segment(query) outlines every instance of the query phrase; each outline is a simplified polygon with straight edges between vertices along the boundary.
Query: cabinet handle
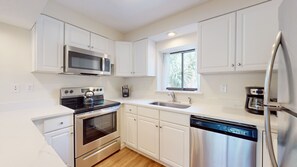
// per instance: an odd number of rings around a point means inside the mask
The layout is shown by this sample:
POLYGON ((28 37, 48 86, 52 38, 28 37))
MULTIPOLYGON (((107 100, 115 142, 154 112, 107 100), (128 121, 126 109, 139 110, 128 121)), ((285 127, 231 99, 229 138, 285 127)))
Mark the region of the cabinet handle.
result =
POLYGON ((159 128, 162 128, 162 126, 159 126, 159 128))
POLYGON ((158 127, 158 125, 154 125, 157 127, 158 127))
POLYGON ((72 132, 69 134, 73 135, 75 133, 72 132))
POLYGON ((130 108, 129 111, 132 111, 130 108))
POLYGON ((135 121, 136 121, 135 117, 134 120, 135 121))
POLYGON ((236 65, 232 64, 231 67, 234 67, 236 65))
POLYGON ((60 122, 60 125, 63 125, 63 122, 60 122))
POLYGON ((241 66, 241 63, 236 64, 239 66, 241 66))

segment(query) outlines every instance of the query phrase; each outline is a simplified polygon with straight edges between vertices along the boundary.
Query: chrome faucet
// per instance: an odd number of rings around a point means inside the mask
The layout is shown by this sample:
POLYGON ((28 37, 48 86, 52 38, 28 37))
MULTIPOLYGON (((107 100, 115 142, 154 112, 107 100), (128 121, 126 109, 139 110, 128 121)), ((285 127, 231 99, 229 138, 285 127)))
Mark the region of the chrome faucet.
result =
POLYGON ((174 91, 170 92, 169 91, 168 96, 171 96, 172 100, 172 102, 176 102, 176 97, 174 92, 172 92, 174 91))
POLYGON ((188 100, 189 104, 192 104, 192 100, 191 97, 188 97, 188 100))

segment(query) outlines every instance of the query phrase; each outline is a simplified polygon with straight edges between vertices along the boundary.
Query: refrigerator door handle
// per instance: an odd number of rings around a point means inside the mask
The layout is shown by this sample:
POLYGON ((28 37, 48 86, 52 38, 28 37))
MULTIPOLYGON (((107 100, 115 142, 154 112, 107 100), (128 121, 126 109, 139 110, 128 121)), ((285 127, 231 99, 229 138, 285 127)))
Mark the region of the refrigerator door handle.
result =
POLYGON ((278 167, 276 159, 274 152, 271 134, 270 115, 270 110, 269 106, 270 100, 270 92, 272 73, 274 64, 278 49, 281 44, 281 42, 282 34, 280 30, 277 35, 276 40, 274 44, 272 49, 272 53, 270 61, 266 71, 265 81, 264 92, 264 109, 265 121, 266 141, 269 154, 273 167, 278 167))

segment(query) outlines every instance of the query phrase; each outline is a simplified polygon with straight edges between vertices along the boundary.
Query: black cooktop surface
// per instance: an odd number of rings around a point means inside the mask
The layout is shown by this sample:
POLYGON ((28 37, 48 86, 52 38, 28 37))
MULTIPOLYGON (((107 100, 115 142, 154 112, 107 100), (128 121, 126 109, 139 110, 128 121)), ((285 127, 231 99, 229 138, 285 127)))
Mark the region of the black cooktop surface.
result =
POLYGON ((61 103, 62 105, 70 108, 74 110, 75 110, 75 114, 77 114, 92 111, 101 109, 109 107, 117 106, 121 104, 120 102, 113 101, 101 99, 94 99, 94 101, 93 105, 85 105, 83 101, 84 101, 84 98, 82 97, 75 97, 77 98, 73 98, 61 99, 61 103))

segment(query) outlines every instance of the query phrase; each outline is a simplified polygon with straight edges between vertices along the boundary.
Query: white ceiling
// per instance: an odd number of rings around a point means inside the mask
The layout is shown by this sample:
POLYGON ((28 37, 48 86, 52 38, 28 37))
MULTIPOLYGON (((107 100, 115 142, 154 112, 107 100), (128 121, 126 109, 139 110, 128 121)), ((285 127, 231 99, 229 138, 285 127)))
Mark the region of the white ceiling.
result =
POLYGON ((37 18, 44 8, 47 2, 47 0, 0 0, 0 22, 2 22, 6 23, 25 28, 30 29, 34 24, 37 18))
POLYGON ((101 23, 114 28, 119 31, 124 32, 128 32, 146 25, 155 21, 190 8, 208 0, 54 0, 64 6, 72 9, 84 15, 92 18, 101 23))

